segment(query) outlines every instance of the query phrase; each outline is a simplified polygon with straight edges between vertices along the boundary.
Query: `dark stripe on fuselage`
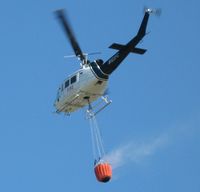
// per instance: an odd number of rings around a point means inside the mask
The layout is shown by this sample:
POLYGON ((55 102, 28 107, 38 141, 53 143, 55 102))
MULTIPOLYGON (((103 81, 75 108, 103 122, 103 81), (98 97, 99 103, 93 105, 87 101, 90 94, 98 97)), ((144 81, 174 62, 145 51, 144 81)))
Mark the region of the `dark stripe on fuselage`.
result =
POLYGON ((93 73, 95 76, 97 78, 101 80, 108 80, 109 76, 107 74, 103 73, 103 72, 97 64, 98 63, 92 62, 90 64, 90 68, 93 73))

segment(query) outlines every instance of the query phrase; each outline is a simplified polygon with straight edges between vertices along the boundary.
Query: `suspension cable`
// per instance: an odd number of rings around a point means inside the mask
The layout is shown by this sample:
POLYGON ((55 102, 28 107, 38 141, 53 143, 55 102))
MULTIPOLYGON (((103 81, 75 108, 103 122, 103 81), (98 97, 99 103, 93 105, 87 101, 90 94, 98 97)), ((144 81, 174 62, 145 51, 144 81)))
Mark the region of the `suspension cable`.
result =
POLYGON ((96 130, 96 133, 98 137, 99 145, 99 146, 101 150, 101 156, 102 158, 105 154, 105 152, 103 144, 102 136, 98 125, 97 122, 96 118, 94 116, 94 122, 96 130))
POLYGON ((94 131, 92 126, 92 122, 91 117, 89 120, 90 126, 91 138, 92 144, 93 158, 95 158, 97 154, 96 155, 95 144, 94 131))
POLYGON ((92 143, 93 155, 96 160, 101 158, 105 155, 105 151, 103 146, 103 142, 101 136, 100 130, 98 126, 96 118, 93 112, 92 113, 92 109, 91 108, 88 112, 89 116, 89 120, 90 126, 91 135, 92 143))

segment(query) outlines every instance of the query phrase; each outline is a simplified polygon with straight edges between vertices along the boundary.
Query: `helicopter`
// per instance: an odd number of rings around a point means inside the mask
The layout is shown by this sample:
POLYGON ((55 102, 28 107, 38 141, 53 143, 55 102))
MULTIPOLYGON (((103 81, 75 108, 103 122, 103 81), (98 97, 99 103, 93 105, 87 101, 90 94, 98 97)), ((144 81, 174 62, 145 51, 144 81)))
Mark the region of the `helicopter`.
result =
POLYGON ((55 13, 63 28, 69 40, 74 51, 75 55, 80 61, 80 67, 77 71, 70 75, 65 79, 59 87, 54 105, 56 109, 56 113, 63 113, 68 115, 88 105, 88 110, 95 108, 96 110, 94 113, 95 115, 105 108, 112 102, 106 94, 107 89, 108 85, 108 81, 110 76, 130 53, 133 53, 142 55, 148 50, 136 47, 141 41, 147 33, 146 34, 146 30, 150 14, 156 12, 156 10, 148 8, 145 8, 143 18, 137 34, 125 45, 114 43, 108 47, 114 49, 118 51, 113 55, 105 62, 101 59, 97 59, 91 62, 87 58, 88 54, 83 53, 77 41, 67 18, 64 9, 56 10, 55 13), (100 102, 93 107, 90 105, 97 100, 100 99, 100 102))

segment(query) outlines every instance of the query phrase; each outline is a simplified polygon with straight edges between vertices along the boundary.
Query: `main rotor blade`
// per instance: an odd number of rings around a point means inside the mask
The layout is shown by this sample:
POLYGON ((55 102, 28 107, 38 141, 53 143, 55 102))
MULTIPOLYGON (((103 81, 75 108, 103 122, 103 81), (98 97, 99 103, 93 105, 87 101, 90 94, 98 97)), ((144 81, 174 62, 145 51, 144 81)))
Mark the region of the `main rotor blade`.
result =
POLYGON ((63 9, 55 11, 56 14, 66 33, 68 37, 72 47, 74 50, 76 56, 80 58, 81 61, 84 61, 85 59, 85 57, 79 46, 74 34, 67 19, 67 17, 66 17, 63 9))

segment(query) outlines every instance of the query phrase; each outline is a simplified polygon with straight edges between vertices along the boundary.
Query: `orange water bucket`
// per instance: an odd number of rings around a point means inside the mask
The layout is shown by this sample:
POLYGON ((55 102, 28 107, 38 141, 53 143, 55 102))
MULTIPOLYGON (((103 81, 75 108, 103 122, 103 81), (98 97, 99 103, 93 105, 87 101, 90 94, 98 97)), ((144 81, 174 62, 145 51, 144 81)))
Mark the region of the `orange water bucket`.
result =
POLYGON ((95 167, 94 169, 97 180, 101 182, 107 182, 111 179, 112 175, 112 168, 110 164, 108 163, 98 163, 95 167))

